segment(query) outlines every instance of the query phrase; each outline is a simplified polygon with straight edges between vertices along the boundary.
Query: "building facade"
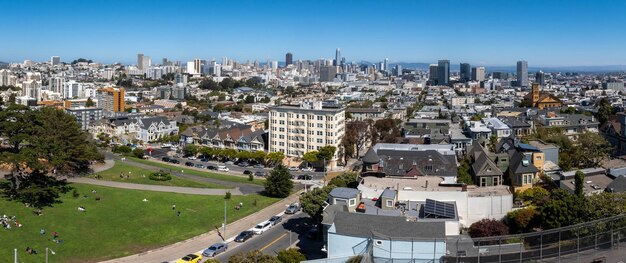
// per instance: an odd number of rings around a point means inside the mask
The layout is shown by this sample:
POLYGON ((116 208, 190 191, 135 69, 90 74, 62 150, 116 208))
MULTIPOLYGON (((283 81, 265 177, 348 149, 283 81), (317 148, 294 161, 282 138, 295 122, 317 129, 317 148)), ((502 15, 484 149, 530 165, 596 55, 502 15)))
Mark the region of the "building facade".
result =
POLYGON ((97 99, 98 107, 108 112, 123 112, 125 109, 125 88, 120 88, 109 87, 107 88, 99 89, 97 93, 97 99))
POLYGON ((270 143, 269 148, 269 152, 281 152, 288 157, 301 157, 307 152, 317 150, 325 146, 330 145, 335 146, 337 150, 331 162, 331 167, 333 167, 341 154, 340 144, 345 132, 345 108, 324 108, 319 100, 314 102, 304 102, 299 106, 278 106, 270 108, 269 117, 269 139, 270 143))

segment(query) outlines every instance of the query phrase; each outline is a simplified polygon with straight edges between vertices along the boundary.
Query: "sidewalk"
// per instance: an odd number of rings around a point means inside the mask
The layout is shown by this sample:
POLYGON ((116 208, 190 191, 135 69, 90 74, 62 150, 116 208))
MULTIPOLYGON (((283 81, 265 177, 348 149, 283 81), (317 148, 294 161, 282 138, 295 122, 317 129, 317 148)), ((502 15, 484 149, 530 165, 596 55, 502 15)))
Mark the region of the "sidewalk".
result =
POLYGON ((201 188, 183 187, 171 186, 153 185, 139 184, 110 181, 98 180, 89 178, 81 177, 76 177, 74 178, 68 178, 67 181, 73 183, 78 183, 111 187, 115 188, 128 189, 151 191, 166 192, 186 194, 203 195, 225 195, 227 191, 234 195, 244 195, 238 188, 232 189, 211 189, 201 188))
MULTIPOLYGON (((142 262, 156 262, 173 261, 182 257, 190 253, 194 253, 205 249, 213 243, 223 242, 215 229, 213 231, 176 243, 152 250, 137 254, 121 258, 105 261, 103 263, 142 262)), ((226 226, 226 240, 231 239, 242 231, 250 229, 257 223, 268 219, 272 216, 283 212, 288 205, 294 202, 298 202, 300 196, 298 191, 290 196, 276 203, 248 216, 231 223, 226 226)))

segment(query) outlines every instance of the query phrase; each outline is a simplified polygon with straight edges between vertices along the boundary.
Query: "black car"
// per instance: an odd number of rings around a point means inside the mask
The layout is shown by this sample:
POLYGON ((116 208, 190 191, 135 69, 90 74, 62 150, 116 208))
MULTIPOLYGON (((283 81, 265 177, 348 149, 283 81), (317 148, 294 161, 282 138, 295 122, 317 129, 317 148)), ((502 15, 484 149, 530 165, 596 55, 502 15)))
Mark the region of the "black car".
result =
POLYGON ((170 159, 170 161, 168 162, 175 164, 180 164, 180 161, 176 159, 170 159))
POLYGON ((261 176, 261 177, 265 176, 265 172, 263 171, 256 171, 255 174, 255 176, 261 176))
POLYGON ((202 162, 206 162, 210 161, 206 158, 203 158, 199 160, 202 162))
POLYGON ((185 166, 193 167, 195 165, 193 164, 195 163, 191 162, 187 161, 189 162, 185 162, 185 166))
POLYGON ((209 165, 208 164, 207 169, 212 170, 217 170, 217 167, 213 165, 209 165))
POLYGON ((282 221, 282 217, 278 216, 272 216, 269 220, 269 221, 272 225, 273 226, 274 226, 281 222, 282 221))
POLYGON ((164 162, 170 162, 170 158, 168 157, 163 157, 161 160, 164 162))
POLYGON ((247 175, 252 174, 252 171, 248 170, 244 170, 243 173, 243 174, 247 175))
POLYGON ((299 180, 312 180, 312 176, 308 175, 300 175, 296 178, 299 180))
POLYGON ((235 242, 244 242, 249 239, 253 237, 254 236, 254 232, 250 231, 251 230, 247 230, 242 232, 235 238, 235 242))
POLYGON ((245 167, 249 166, 249 163, 244 161, 245 162, 241 162, 237 165, 241 167, 245 167))

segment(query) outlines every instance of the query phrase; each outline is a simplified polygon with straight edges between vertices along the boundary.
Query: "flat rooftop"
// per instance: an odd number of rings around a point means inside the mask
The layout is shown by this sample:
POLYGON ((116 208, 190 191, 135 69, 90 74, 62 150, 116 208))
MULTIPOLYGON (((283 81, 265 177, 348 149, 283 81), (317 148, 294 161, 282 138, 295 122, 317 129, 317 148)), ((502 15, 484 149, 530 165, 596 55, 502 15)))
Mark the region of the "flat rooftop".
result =
MULTIPOLYGON (((441 177, 433 176, 420 176, 416 178, 395 178, 387 177, 383 178, 373 177, 363 177, 364 182, 363 185, 372 189, 378 189, 382 193, 383 190, 387 188, 404 190, 405 191, 441 191, 462 192, 462 186, 443 186, 439 184, 445 180, 441 177)), ((467 191, 469 196, 494 196, 510 194, 509 187, 505 185, 486 187, 478 187, 474 185, 467 185, 467 191)))

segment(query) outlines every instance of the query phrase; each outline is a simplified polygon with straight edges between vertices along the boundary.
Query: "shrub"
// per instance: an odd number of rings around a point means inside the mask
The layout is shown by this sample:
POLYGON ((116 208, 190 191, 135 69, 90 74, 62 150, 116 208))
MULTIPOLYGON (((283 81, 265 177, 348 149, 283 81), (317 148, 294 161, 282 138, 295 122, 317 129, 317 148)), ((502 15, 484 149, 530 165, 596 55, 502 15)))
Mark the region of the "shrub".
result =
POLYGON ((158 181, 168 181, 172 179, 171 175, 168 173, 161 171, 153 173, 152 172, 149 176, 150 181, 151 180, 158 181))
POLYGON ((128 154, 132 152, 132 148, 128 146, 124 145, 116 145, 118 146, 114 146, 112 150, 115 153, 128 154))
POLYGON ((498 220, 494 219, 483 219, 479 221, 472 224, 469 229, 469 235, 474 238, 479 237, 485 237, 507 235, 509 232, 509 228, 502 222, 498 220))
POLYGON ((291 248, 289 249, 283 250, 278 252, 277 255, 277 259, 282 263, 298 263, 302 261, 306 261, 306 256, 300 252, 300 250, 296 248, 291 248))
POLYGON ((231 192, 229 191, 227 191, 224 197, 224 199, 231 199, 231 192))
POLYGON ((253 181, 254 179, 254 175, 253 174, 249 174, 248 177, 248 181, 253 181))
POLYGON ((76 189, 73 189, 72 193, 72 197, 74 198, 78 198, 80 195, 76 189))

